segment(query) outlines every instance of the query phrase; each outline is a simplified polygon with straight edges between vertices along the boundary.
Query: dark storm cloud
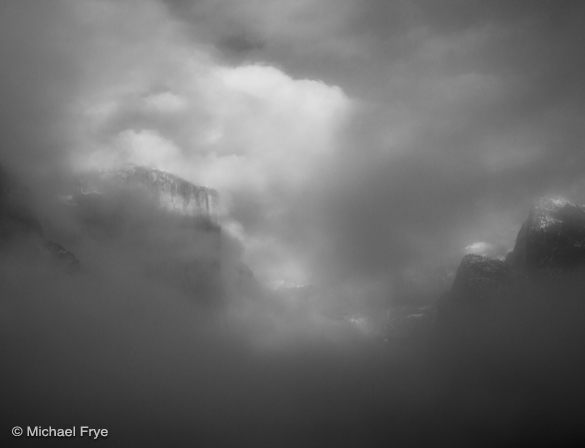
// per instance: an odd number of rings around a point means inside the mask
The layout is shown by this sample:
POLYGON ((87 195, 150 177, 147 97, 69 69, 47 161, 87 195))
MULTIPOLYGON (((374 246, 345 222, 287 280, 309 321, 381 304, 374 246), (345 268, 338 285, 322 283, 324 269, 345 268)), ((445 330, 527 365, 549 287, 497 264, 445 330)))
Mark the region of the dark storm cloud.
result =
POLYGON ((239 5, 224 1, 216 2, 207 1, 161 0, 171 13, 189 24, 188 31, 196 41, 211 41, 228 60, 241 61, 246 60, 262 50, 266 44, 264 34, 250 20, 254 21, 254 17, 246 14, 246 6, 239 5))

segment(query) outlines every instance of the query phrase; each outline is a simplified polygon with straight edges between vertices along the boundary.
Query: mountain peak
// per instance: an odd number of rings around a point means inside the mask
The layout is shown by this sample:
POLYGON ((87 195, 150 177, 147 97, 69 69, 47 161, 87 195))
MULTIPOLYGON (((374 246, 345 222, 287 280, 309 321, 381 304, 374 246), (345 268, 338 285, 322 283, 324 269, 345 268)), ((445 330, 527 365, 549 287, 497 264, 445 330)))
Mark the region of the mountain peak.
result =
POLYGON ((559 197, 546 197, 536 202, 519 232, 512 255, 513 262, 517 265, 528 268, 556 268, 565 269, 585 264, 585 208, 559 197))
POLYGON ((526 222, 532 230, 539 231, 544 231, 557 225, 561 225, 565 222, 569 221, 579 215, 585 216, 585 212, 583 208, 562 197, 556 196, 548 196, 538 200, 533 206, 529 214, 528 220, 526 222))

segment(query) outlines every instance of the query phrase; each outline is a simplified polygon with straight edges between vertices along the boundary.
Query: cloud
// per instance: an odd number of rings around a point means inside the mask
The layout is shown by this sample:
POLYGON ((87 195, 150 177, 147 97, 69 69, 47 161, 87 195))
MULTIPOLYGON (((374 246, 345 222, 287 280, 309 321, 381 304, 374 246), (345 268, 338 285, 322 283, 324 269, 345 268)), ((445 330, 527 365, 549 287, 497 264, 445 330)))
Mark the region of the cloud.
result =
POLYGON ((56 172, 61 171, 63 160, 66 156, 66 148, 69 144, 68 135, 68 124, 71 117, 68 106, 75 100, 82 83, 82 78, 79 48, 68 39, 76 32, 71 10, 63 9, 65 2, 57 1, 52 5, 9 1, 3 3, 0 18, 0 57, 3 74, 0 84, 0 92, 4 106, 0 115, 0 157, 2 162, 10 166, 31 181, 42 182, 48 187, 56 172))
POLYGON ((585 65, 579 45, 581 2, 568 2, 561 7, 551 2, 447 2, 366 0, 278 2, 96 1, 72 2, 65 0, 46 10, 46 19, 39 25, 34 8, 10 6, 4 16, 3 58, 14 61, 8 70, 6 91, 11 104, 16 104, 4 133, 23 153, 3 149, 7 156, 31 168, 31 160, 49 160, 57 166, 126 161, 150 164, 221 190, 251 247, 273 248, 273 255, 251 257, 261 266, 288 258, 282 265, 301 265, 315 276, 336 271, 337 277, 384 276, 401 264, 427 262, 457 253, 470 241, 483 240, 498 244, 509 244, 531 198, 547 192, 576 192, 584 171, 581 79, 585 65), (29 37, 16 53, 10 43, 29 37), (42 82, 32 74, 43 71, 42 82))
POLYGON ((249 60, 267 52, 278 51, 307 54, 328 52, 345 53, 352 52, 346 39, 337 39, 355 6, 352 0, 283 0, 276 2, 261 0, 254 0, 243 3, 236 0, 208 0, 193 2, 182 0, 162 0, 171 13, 187 25, 187 30, 195 41, 204 41, 209 42, 218 49, 223 57, 241 62, 249 60))
POLYGON ((221 59, 205 45, 194 42, 158 2, 137 3, 132 1, 118 3, 89 1, 75 8, 74 17, 87 36, 80 43, 81 57, 75 58, 82 74, 82 85, 69 106, 73 118, 65 130, 73 144, 65 159, 78 169, 101 169, 127 163, 150 166, 177 174, 195 183, 219 189, 226 205, 234 204, 231 217, 242 224, 241 240, 249 246, 249 259, 259 271, 269 267, 271 272, 277 272, 276 264, 287 266, 300 263, 292 253, 296 250, 281 238, 280 222, 288 213, 288 202, 305 190, 335 158, 342 134, 353 110, 352 101, 339 86, 328 84, 318 79, 295 78, 273 64, 259 62, 233 65, 221 59), (258 243, 273 240, 274 244, 258 243))
POLYGON ((159 93, 154 93, 144 98, 145 108, 149 110, 163 114, 168 113, 177 113, 185 110, 188 106, 187 102, 182 98, 177 95, 170 92, 163 92, 159 93))
MULTIPOLYGON (((311 80, 295 80, 274 67, 256 65, 231 68, 218 68, 214 78, 218 84, 218 95, 208 103, 219 136, 215 142, 218 154, 231 152, 241 157, 243 163, 239 170, 223 173, 224 177, 216 179, 219 184, 240 184, 239 176, 246 176, 247 180, 240 187, 246 188, 246 183, 253 182, 262 191, 268 193, 274 182, 286 188, 301 184, 309 176, 320 158, 334 154, 339 130, 350 108, 350 101, 340 88, 311 80)), ((278 190, 279 185, 273 185, 278 190)))
MULTIPOLYGON (((221 190, 232 214, 224 229, 246 245, 246 261, 263 277, 314 282, 317 287, 296 291, 282 301, 241 297, 212 319, 179 290, 158 263, 216 256, 214 242, 191 231, 168 232, 165 218, 150 216, 151 209, 121 195, 111 209, 125 211, 148 226, 130 226, 138 240, 120 238, 105 244, 80 237, 76 224, 59 215, 54 224, 90 271, 72 279, 43 266, 42 260, 5 259, 0 265, 3 306, 10 322, 1 328, 10 344, 4 384, 23 384, 24 395, 5 394, 15 413, 76 418, 91 394, 103 397, 89 412, 88 422, 108 415, 120 396, 129 397, 110 423, 133 438, 154 418, 165 423, 178 440, 197 418, 202 439, 214 443, 250 432, 272 412, 269 431, 278 446, 284 429, 303 445, 318 421, 323 432, 340 438, 339 421, 352 430, 351 444, 358 445, 368 436, 387 437, 389 414, 406 442, 417 432, 408 422, 435 419, 424 412, 437 408, 433 368, 415 362, 412 369, 401 367, 387 350, 347 343, 346 330, 339 330, 340 315, 363 329, 365 315, 383 316, 402 273, 456 262, 470 242, 485 242, 469 250, 510 247, 531 199, 544 193, 568 193, 585 200, 584 103, 583 2, 431 0, 198 0, 56 0, 51 2, 12 0, 3 2, 0 24, 1 92, 0 161, 24 174, 32 190, 52 198, 72 168, 97 168, 129 162, 151 165, 221 190), (265 346, 291 343, 277 358, 261 356, 247 345, 251 338, 265 346), (339 352, 315 343, 331 336, 341 343, 339 352), (334 400, 313 409, 317 389, 334 400), (354 409, 367 410, 361 423, 352 419, 354 409), (154 394, 161 407, 143 406, 154 394), (430 385, 420 381, 420 372, 430 372, 430 385), (145 275, 140 265, 145 262, 156 275, 145 275)), ((235 272, 239 267, 238 245, 226 238, 224 248, 235 272)), ((54 201, 41 201, 52 218, 60 212, 54 201)), ((252 440, 267 441, 264 427, 252 440)))
POLYGON ((315 74, 330 83, 337 83, 361 105, 360 113, 355 115, 332 167, 314 183, 313 204, 296 205, 294 222, 305 222, 304 229, 287 229, 290 240, 306 243, 318 270, 326 266, 353 275, 389 276, 403 263, 426 263, 450 258, 470 241, 485 239, 495 244, 510 245, 532 199, 549 191, 566 192, 584 175, 582 107, 578 105, 582 94, 578 79, 585 66, 578 43, 582 5, 574 1, 561 6, 552 3, 502 2, 479 3, 452 1, 440 5, 425 1, 403 2, 367 1, 353 3, 353 7, 340 13, 329 11, 340 26, 334 30, 323 28, 323 41, 334 38, 356 51, 352 57, 316 46, 303 52, 289 50, 304 40, 291 38, 288 46, 281 42, 261 51, 292 72, 315 74))
POLYGON ((172 166, 180 161, 181 154, 179 149, 170 141, 165 139, 155 132, 150 130, 142 130, 138 131, 130 130, 125 130, 116 135, 110 150, 120 157, 121 160, 130 162, 139 165, 158 167, 168 166, 172 166))

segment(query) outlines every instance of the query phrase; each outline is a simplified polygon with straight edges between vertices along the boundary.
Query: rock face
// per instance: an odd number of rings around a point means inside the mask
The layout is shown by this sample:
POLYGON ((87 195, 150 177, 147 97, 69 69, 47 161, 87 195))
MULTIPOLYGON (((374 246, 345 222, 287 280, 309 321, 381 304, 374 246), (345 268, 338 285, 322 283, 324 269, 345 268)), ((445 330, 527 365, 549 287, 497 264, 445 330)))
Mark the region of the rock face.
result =
POLYGON ((468 297, 472 300, 480 300, 492 296, 508 285, 510 281, 510 270, 507 264, 503 261, 480 255, 469 254, 463 258, 457 271, 452 290, 456 297, 468 297))
POLYGON ((85 182, 81 189, 83 194, 95 194, 103 191, 105 185, 136 189, 145 193, 151 198, 163 209, 178 215, 207 218, 213 221, 217 220, 219 212, 219 195, 215 190, 205 187, 195 185, 172 174, 154 169, 136 166, 131 166, 125 168, 101 173, 96 177, 85 182))
POLYGON ((529 289, 539 282, 546 282, 549 273, 560 273, 572 271, 580 267, 585 267, 585 209, 562 198, 545 198, 537 202, 519 231, 514 248, 504 260, 473 254, 467 255, 462 259, 450 292, 439 303, 438 319, 458 324, 465 320, 474 319, 488 309, 499 309, 498 313, 504 308, 516 305, 505 303, 513 297, 522 297, 524 306, 530 306, 526 298, 534 295, 534 291, 528 293, 529 289))
POLYGON ((531 209, 528 217, 518 233, 514 249, 510 252, 505 261, 480 255, 471 254, 464 257, 461 262, 452 288, 454 292, 467 295, 480 296, 506 286, 516 275, 530 273, 539 275, 548 270, 565 271, 585 265, 585 208, 561 198, 545 198, 538 201, 531 209))
POLYGON ((165 226, 174 231, 189 229, 195 231, 220 232, 219 220, 220 216, 219 195, 215 190, 195 185, 172 174, 144 167, 131 166, 116 170, 88 173, 78 182, 77 188, 69 195, 62 198, 86 231, 95 237, 117 237, 134 233, 136 229, 153 228, 158 225, 163 233, 165 226))
POLYGON ((450 329, 467 328, 466 332, 470 335, 470 329, 478 326, 479 322, 488 315, 493 312, 494 308, 501 305, 508 289, 512 283, 513 275, 508 264, 501 260, 473 254, 464 256, 458 268, 451 290, 443 296, 438 305, 437 318, 439 325, 450 327, 450 329))
POLYGON ((585 208, 581 207, 561 198, 547 198, 538 202, 531 210, 528 218, 523 225, 518 235, 515 247, 508 260, 518 269, 569 269, 585 265, 585 208))
POLYGON ((84 238, 99 242, 102 247, 112 247, 114 252, 123 246, 122 255, 130 259, 134 270, 157 282, 194 298, 198 303, 211 305, 218 304, 229 292, 227 286, 238 274, 231 271, 239 256, 231 253, 229 237, 223 232, 220 224, 219 195, 215 190, 195 185, 172 174, 149 168, 131 166, 120 169, 96 173, 86 173, 76 189, 65 201, 84 238))
POLYGON ((6 242, 31 235, 40 235, 42 231, 41 225, 31 212, 27 208, 22 199, 23 191, 10 177, 4 168, 0 164, 0 241, 6 242))
POLYGON ((42 225, 27 205, 26 190, 11 178, 0 164, 0 246, 17 245, 23 241, 32 242, 35 256, 47 255, 59 265, 72 272, 78 269, 80 264, 76 256, 59 244, 47 238, 42 225))

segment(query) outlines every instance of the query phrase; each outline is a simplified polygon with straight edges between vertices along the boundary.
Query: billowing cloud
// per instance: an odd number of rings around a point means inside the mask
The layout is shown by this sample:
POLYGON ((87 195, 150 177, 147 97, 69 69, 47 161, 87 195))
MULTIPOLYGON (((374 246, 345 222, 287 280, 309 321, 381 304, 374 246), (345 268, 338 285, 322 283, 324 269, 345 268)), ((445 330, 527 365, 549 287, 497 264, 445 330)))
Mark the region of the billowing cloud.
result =
POLYGON ((585 160, 581 148, 584 135, 581 80, 585 66, 579 44, 582 3, 508 2, 422 1, 250 1, 61 1, 47 9, 42 25, 31 7, 10 6, 3 15, 3 54, 9 65, 7 96, 15 108, 4 133, 24 149, 19 157, 7 150, 6 158, 31 161, 38 157, 60 166, 72 159, 79 166, 129 162, 149 164, 222 190, 242 235, 257 249, 254 258, 257 264, 300 266, 316 275, 330 271, 341 277, 386 276, 400 265, 456 255, 472 240, 509 245, 531 199, 546 192, 573 193, 579 201, 585 160), (15 54, 9 44, 21 30, 30 30, 30 38, 15 54), (42 84, 33 74, 43 71, 42 84))
POLYGON ((240 236, 249 249, 249 260, 259 272, 266 270, 276 275, 279 266, 286 271, 301 271, 293 249, 282 237, 279 220, 288 215, 288 202, 302 192, 333 163, 352 110, 352 102, 340 87, 315 79, 297 78, 266 62, 231 65, 203 45, 197 45, 158 2, 141 3, 140 9, 131 1, 121 3, 91 2, 76 8, 76 20, 85 26, 89 35, 83 43, 91 57, 79 60, 84 82, 82 88, 69 106, 75 117, 67 130, 75 144, 70 158, 78 169, 103 169, 126 163, 150 166, 177 174, 196 183, 210 186, 220 191, 225 205, 234 204, 231 217, 239 222, 240 236))
MULTIPOLYGON (((244 23, 249 35, 270 35, 263 45, 240 57, 267 58, 292 73, 314 76, 341 86, 361 107, 345 131, 343 144, 328 171, 311 183, 311 197, 289 204, 292 210, 281 227, 286 236, 311 257, 315 270, 339 269, 349 275, 387 276, 406 263, 432 263, 457 254, 471 241, 483 240, 509 247, 532 199, 548 192, 576 194, 585 168, 581 77, 585 68, 580 44, 580 18, 584 16, 581 2, 567 2, 561 6, 552 2, 480 2, 384 1, 347 1, 338 9, 329 7, 326 19, 316 13, 326 2, 300 2, 298 7, 305 13, 293 16, 289 27, 267 33, 261 21, 272 16, 255 5, 216 12, 215 22, 244 23), (314 37, 320 44, 306 45, 314 37)), ((221 52, 221 28, 197 34, 198 12, 186 2, 167 1, 197 39, 215 42, 221 52)))

